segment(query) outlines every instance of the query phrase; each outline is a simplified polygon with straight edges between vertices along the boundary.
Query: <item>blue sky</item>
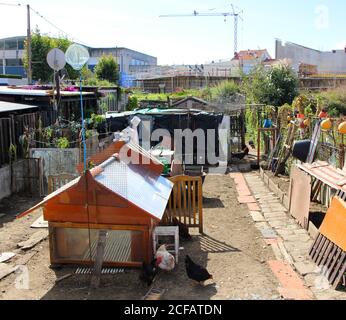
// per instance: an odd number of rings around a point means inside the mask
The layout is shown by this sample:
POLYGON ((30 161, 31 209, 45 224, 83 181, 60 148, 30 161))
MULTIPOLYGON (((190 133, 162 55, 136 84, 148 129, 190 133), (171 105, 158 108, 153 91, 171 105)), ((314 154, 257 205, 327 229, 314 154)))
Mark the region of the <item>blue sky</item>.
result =
MULTIPOLYGON (((61 0, 57 1, 37 0, 30 0, 29 3, 46 18, 75 38, 91 46, 98 47, 123 46, 157 56, 160 64, 188 64, 203 63, 214 60, 231 58, 233 51, 233 18, 229 17, 225 22, 223 17, 158 18, 162 14, 184 14, 191 13, 195 10, 199 12, 231 12, 231 3, 242 9, 244 21, 239 23, 239 49, 267 48, 274 57, 274 48, 275 38, 293 42, 321 50, 342 49, 346 44, 346 2, 342 0, 317 1, 313 0, 293 0, 289 1, 267 0, 260 1, 252 0, 136 0, 92 0, 61 0)), ((24 8, 0 6, 0 38, 26 34, 26 13, 24 8)), ((56 35, 60 32, 32 13, 32 26, 38 25, 42 32, 56 35)), ((17 3, 21 1, 1 0, 0 2, 17 3)))

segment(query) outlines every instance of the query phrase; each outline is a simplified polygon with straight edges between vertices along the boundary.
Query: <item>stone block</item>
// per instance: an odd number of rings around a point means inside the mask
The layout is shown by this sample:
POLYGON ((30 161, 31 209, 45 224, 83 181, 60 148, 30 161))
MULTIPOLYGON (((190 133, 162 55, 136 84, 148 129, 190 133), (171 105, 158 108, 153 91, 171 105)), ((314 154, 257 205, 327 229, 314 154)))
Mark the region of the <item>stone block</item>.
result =
POLYGON ((255 222, 265 222, 265 220, 261 213, 259 212, 254 211, 250 213, 250 214, 252 218, 255 222))
POLYGON ((316 271, 316 266, 313 262, 309 261, 304 261, 302 262, 296 262, 295 261, 294 266, 299 273, 303 276, 305 276, 308 274, 315 273, 316 271))

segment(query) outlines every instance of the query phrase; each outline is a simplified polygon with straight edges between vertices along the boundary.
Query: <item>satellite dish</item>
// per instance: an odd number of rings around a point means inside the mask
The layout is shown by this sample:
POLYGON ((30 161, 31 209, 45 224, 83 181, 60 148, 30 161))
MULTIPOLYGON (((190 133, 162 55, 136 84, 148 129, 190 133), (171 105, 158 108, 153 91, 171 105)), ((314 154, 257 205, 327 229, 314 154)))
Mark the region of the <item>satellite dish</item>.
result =
POLYGON ((59 49, 55 48, 55 49, 50 50, 47 56, 47 62, 50 67, 55 71, 59 71, 63 69, 64 68, 66 64, 65 55, 63 51, 59 49))
POLYGON ((71 65, 74 70, 81 70, 83 67, 88 61, 90 57, 88 50, 83 46, 78 44, 72 44, 67 50, 65 56, 66 56, 66 60, 69 65, 71 65))

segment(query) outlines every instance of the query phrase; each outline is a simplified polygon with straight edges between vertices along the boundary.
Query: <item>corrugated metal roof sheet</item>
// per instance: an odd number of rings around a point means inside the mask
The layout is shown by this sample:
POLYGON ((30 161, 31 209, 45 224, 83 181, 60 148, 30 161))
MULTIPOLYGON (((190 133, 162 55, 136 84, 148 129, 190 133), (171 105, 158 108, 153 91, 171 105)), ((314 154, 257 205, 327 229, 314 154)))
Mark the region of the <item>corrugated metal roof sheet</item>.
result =
MULTIPOLYGON (((4 87, 0 86, 0 94, 7 95, 11 95, 20 96, 24 95, 25 96, 34 96, 47 97, 52 96, 51 90, 31 90, 20 88, 12 88, 4 86, 4 87)), ((60 92, 61 96, 66 96, 70 97, 72 96, 76 96, 76 97, 80 95, 80 92, 76 91, 77 92, 62 91, 60 92)), ((82 92, 83 96, 91 95, 95 95, 94 94, 93 92, 82 92)))
POLYGON ((318 161, 312 164, 303 164, 297 165, 297 167, 326 184, 332 188, 338 190, 342 190, 346 192, 346 172, 333 166, 326 162, 318 161))
POLYGON ((94 178, 95 180, 109 189, 150 214, 158 219, 162 219, 165 210, 173 187, 173 185, 168 179, 146 170, 143 166, 130 164, 128 165, 121 161, 112 158, 101 165, 104 169, 104 171, 94 178))
POLYGON ((0 113, 7 112, 19 111, 29 109, 35 109, 39 108, 37 106, 22 104, 12 103, 10 102, 0 101, 0 113))

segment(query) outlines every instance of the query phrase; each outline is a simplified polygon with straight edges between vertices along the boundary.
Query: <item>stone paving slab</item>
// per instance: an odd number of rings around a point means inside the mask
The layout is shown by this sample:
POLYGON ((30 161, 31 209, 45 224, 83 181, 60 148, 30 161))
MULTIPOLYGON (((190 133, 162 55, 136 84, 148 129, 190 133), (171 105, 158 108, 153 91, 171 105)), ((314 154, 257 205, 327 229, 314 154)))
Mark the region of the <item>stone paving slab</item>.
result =
POLYGON ((249 203, 247 204, 249 211, 260 211, 260 208, 257 203, 249 203))
POLYGON ((261 213, 257 211, 251 211, 250 214, 252 218, 255 222, 265 222, 265 219, 261 213))
POLYGON ((316 284, 320 278, 317 267, 311 260, 308 254, 313 242, 308 232, 299 225, 290 215, 278 196, 274 194, 262 180, 258 174, 248 173, 242 177, 237 176, 236 180, 238 181, 239 189, 245 191, 244 182, 248 184, 248 187, 257 203, 247 203, 250 214, 255 223, 256 228, 259 229, 267 245, 271 246, 277 260, 273 261, 269 265, 281 284, 280 293, 286 299, 310 300, 315 298, 320 299, 346 299, 346 293, 330 289, 326 290, 318 290, 316 284))
POLYGON ((303 276, 305 276, 312 273, 315 273, 317 268, 316 267, 315 263, 307 261, 302 261, 304 262, 296 262, 295 261, 294 266, 299 273, 303 276))
POLYGON ((250 204, 255 203, 256 205, 256 201, 254 197, 252 196, 241 196, 237 198, 239 203, 242 204, 250 204))
POLYGON ((273 272, 278 279, 282 287, 278 289, 281 294, 285 299, 300 300, 313 300, 313 295, 311 291, 307 288, 306 288, 304 283, 302 279, 300 279, 293 269, 288 263, 281 261, 269 261, 268 263, 273 272))
POLYGON ((277 238, 277 233, 271 228, 267 228, 263 229, 260 229, 260 231, 265 239, 270 239, 277 238))

